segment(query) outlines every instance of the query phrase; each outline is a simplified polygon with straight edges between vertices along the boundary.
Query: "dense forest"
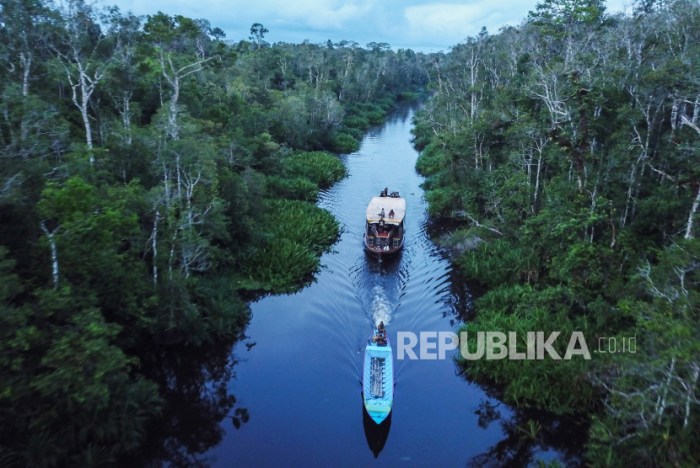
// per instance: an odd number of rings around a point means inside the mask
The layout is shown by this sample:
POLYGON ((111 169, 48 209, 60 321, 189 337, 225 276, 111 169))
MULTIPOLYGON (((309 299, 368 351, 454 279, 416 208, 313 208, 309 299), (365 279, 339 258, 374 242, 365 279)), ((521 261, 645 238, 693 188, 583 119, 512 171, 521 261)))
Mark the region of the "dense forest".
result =
MULTIPOLYGON (((593 359, 459 362, 463 373, 518 409, 542 411, 581 422, 588 432, 585 460, 594 465, 694 466, 700 463, 698 380, 700 376, 700 232, 700 7, 696 0, 637 0, 631 15, 608 15, 603 0, 542 0, 521 25, 471 37, 445 54, 425 55, 379 43, 269 44, 264 24, 252 24, 248 40, 231 41, 209 21, 165 14, 138 17, 113 7, 101 10, 80 1, 0 0, 0 464, 4 466, 63 466, 113 464, 132 460, 192 464, 180 445, 196 452, 215 444, 221 430, 209 423, 229 417, 237 427, 248 419, 226 387, 233 365, 230 349, 250 317, 246 301, 261 293, 294 291, 311 281, 320 257, 339 236, 339 225, 331 214, 314 206, 319 192, 347 175, 335 153, 354 151, 367 128, 381 122, 396 101, 414 100, 427 85, 433 92, 416 119, 414 134, 432 219, 443 229, 439 239, 478 297, 466 331, 583 332, 594 352, 601 337, 637 345, 635 351, 593 353, 593 359), (189 406, 202 418, 162 420, 174 407, 189 406)), ((536 421, 522 421, 536 435, 536 421)))
MULTIPOLYGON (((564 337, 581 330, 588 339, 593 359, 514 361, 485 359, 460 363, 467 377, 497 390, 499 397, 520 409, 537 409, 588 422, 587 462, 597 466, 696 466, 700 463, 698 378, 700 374, 700 218, 700 153, 700 6, 696 0, 638 0, 631 15, 607 15, 603 0, 543 0, 519 27, 507 27, 492 36, 485 30, 432 60, 435 91, 416 121, 415 144, 423 150, 417 167, 427 178, 425 187, 432 217, 448 230, 438 240, 451 251, 455 263, 472 282, 477 297, 473 319, 464 327, 468 331, 516 331, 524 341, 527 331, 561 332, 564 337), (618 347, 634 338, 637 352, 596 352, 600 337, 616 337, 618 347)), ((537 422, 530 423, 531 432, 537 434, 537 422)), ((568 343, 558 341, 559 352, 568 343)))
POLYGON ((321 255, 340 234, 337 220, 314 204, 319 191, 345 176, 345 167, 331 152, 352 152, 369 126, 379 123, 396 101, 414 99, 429 79, 430 60, 410 50, 394 51, 385 43, 268 44, 263 24, 252 25, 249 40, 227 41, 222 30, 205 21, 160 13, 143 18, 111 8, 99 10, 82 1, 2 0, 0 6, 0 295, 0 464, 4 466, 75 466, 107 464, 135 455, 147 437, 161 436, 167 447, 148 456, 186 465, 176 445, 201 447, 203 437, 212 445, 220 434, 193 421, 157 422, 165 407, 194 404, 202 415, 232 418, 235 425, 247 418, 225 387, 230 347, 248 320, 247 300, 254 294, 295 290, 312 279, 321 255), (183 361, 183 357, 202 356, 202 368, 183 361))

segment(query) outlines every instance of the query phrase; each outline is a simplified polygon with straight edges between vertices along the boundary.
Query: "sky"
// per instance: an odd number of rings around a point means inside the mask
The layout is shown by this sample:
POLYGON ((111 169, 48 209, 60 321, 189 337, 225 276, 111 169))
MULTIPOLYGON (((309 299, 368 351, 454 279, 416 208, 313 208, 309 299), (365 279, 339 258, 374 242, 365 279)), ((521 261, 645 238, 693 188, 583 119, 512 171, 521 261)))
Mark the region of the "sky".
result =
MULTIPOLYGON (((221 28, 227 35, 227 39, 235 42, 248 38, 252 23, 261 23, 269 30, 264 39, 271 43, 280 42, 298 43, 308 39, 314 43, 324 43, 329 39, 335 42, 342 40, 355 41, 363 46, 370 42, 386 42, 394 49, 407 48, 424 52, 448 51, 451 46, 477 35, 484 25, 490 33, 497 33, 500 28, 507 25, 518 26, 539 0, 465 0, 461 1, 397 0, 142 0, 97 0, 97 5, 117 5, 124 12, 130 11, 138 15, 147 15, 161 11, 170 15, 179 14, 191 18, 209 20, 212 26, 221 28)), ((608 13, 624 11, 633 0, 607 0, 608 13)))

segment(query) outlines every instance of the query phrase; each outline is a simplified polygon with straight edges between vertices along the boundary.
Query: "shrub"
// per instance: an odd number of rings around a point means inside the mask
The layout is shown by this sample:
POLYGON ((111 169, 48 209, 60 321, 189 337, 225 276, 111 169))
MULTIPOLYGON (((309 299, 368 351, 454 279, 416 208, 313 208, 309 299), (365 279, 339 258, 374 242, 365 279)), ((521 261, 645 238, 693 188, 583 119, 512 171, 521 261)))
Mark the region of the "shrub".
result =
POLYGON ((284 292, 293 291, 310 280, 312 274, 316 272, 320 264, 319 255, 328 249, 335 241, 339 234, 339 224, 330 213, 307 202, 285 200, 266 200, 263 205, 264 213, 259 233, 263 238, 262 246, 250 254, 243 279, 239 281, 238 286, 244 289, 259 289, 275 292, 284 292))
POLYGON ((314 202, 317 198, 318 192, 318 188, 312 181, 305 177, 298 177, 286 178, 278 176, 268 176, 266 179, 266 186, 270 195, 284 199, 300 200, 314 202))
POLYGON ((301 152, 283 160, 283 165, 287 176, 292 177, 305 177, 321 188, 327 188, 347 175, 346 169, 342 162, 335 156, 329 153, 323 152, 301 152))

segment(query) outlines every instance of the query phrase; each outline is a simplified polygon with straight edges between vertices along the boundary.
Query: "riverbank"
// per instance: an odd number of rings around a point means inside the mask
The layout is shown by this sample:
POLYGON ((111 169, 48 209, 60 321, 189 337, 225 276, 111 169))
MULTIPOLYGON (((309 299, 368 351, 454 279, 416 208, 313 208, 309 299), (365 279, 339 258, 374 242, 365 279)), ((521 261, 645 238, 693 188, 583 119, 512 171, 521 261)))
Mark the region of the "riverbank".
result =
MULTIPOLYGON (((451 251, 451 261, 473 283, 476 294, 474 318, 463 327, 472 337, 481 332, 516 333, 524 350, 527 332, 557 333, 566 338, 577 332, 584 335, 592 357, 557 360, 550 355, 538 360, 485 359, 460 362, 465 375, 479 383, 494 383, 504 401, 518 408, 539 410, 562 416, 590 415, 585 461, 594 465, 696 465, 700 457, 693 433, 700 425, 697 415, 699 310, 697 267, 700 262, 700 243, 696 240, 698 188, 678 182, 694 173, 692 152, 679 149, 697 146, 698 132, 672 123, 687 73, 673 65, 680 56, 670 48, 641 49, 637 61, 620 60, 629 49, 618 38, 631 32, 643 43, 653 43, 658 35, 676 35, 683 43, 685 32, 698 27, 698 7, 685 2, 673 2, 638 16, 609 18, 592 6, 599 15, 564 24, 548 4, 541 4, 522 26, 491 35, 484 33, 454 48, 439 71, 441 79, 435 94, 417 120, 414 141, 422 151, 416 167, 427 177, 424 185, 431 215, 436 222, 451 226, 442 243, 451 251), (458 65, 471 64, 472 82, 466 83, 458 65), (588 58, 609 52, 610 60, 593 64, 588 58)), ((697 47, 679 52, 683 59, 697 65, 697 47)), ((559 339, 551 348, 562 357, 568 341, 559 339)))

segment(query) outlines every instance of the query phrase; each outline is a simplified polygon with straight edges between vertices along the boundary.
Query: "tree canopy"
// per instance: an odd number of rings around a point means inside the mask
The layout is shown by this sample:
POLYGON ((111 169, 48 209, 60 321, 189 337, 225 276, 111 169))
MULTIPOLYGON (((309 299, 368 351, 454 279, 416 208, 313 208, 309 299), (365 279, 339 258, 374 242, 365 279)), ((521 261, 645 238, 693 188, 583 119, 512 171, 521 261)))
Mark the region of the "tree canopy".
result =
MULTIPOLYGON (((479 294, 467 331, 517 331, 519 336, 534 330, 567 334, 581 330, 596 349, 601 337, 621 343, 634 338, 637 352, 597 353, 591 361, 476 361, 462 364, 468 378, 495 385, 501 397, 521 409, 534 408, 587 421, 590 426, 586 457, 590 465, 697 465, 700 457, 697 441, 700 320, 698 302, 700 175, 697 165, 700 110, 700 9, 694 1, 640 2, 634 16, 607 16, 601 0, 544 0, 520 28, 507 28, 495 35, 482 34, 456 46, 435 64, 434 95, 416 121, 415 144, 423 149, 417 168, 426 176, 425 189, 432 216, 453 227, 443 242, 479 294)), ((526 465, 534 460, 520 459, 508 462, 526 465)))
MULTIPOLYGON (((39 0, 2 0, 0 11, 0 145, 3 155, 0 172, 0 461, 5 465, 55 466, 113 464, 134 455, 168 408, 177 407, 173 387, 192 397, 188 404, 220 420, 234 410, 235 399, 227 393, 225 375, 232 371, 227 352, 249 318, 244 298, 259 293, 297 290, 312 279, 322 253, 338 238, 338 221, 314 204, 319 190, 346 176, 344 166, 332 152, 353 151, 367 128, 382 120, 396 100, 413 98, 426 82, 426 56, 388 50, 367 50, 354 45, 264 44, 267 29, 258 23, 251 28, 251 41, 225 42, 223 31, 204 20, 160 12, 141 18, 112 7, 100 10, 81 0, 71 0, 57 5, 39 0), (190 369, 181 356, 206 355, 215 348, 217 370, 199 360, 190 369), (209 402, 200 391, 214 374, 223 389, 209 402)), ((177 422, 165 436, 194 447, 177 422)), ((154 461, 179 463, 170 441, 154 461)), ((202 426, 208 444, 214 444, 221 433, 202 426)), ((236 422, 245 423, 245 409, 236 407, 236 422)))

